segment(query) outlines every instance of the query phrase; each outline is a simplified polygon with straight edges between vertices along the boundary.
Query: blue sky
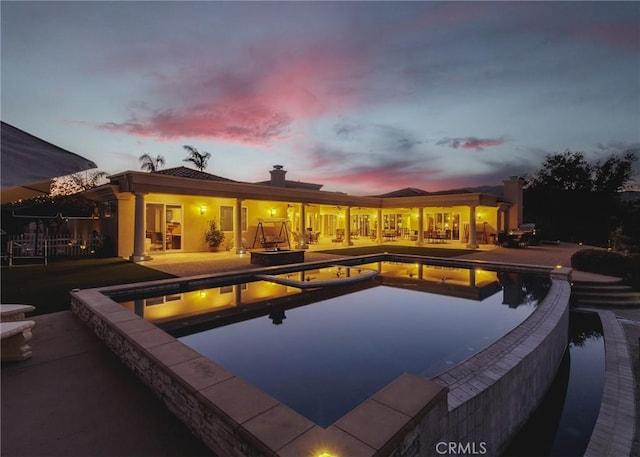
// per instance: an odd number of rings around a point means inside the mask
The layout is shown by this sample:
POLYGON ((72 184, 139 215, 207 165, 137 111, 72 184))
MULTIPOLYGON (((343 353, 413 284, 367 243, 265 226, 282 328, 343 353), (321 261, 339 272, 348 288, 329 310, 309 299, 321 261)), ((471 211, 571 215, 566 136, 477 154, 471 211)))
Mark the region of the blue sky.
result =
POLYGON ((206 171, 240 181, 267 180, 273 164, 284 164, 288 179, 324 183, 324 189, 359 194, 379 193, 409 186, 431 191, 470 186, 500 184, 504 178, 537 170, 548 152, 583 151, 591 161, 640 147, 640 2, 72 2, 1 2, 2 67, 1 120, 95 161, 104 172, 139 170, 139 155, 164 156, 167 167, 185 165, 185 143, 213 154, 206 171))

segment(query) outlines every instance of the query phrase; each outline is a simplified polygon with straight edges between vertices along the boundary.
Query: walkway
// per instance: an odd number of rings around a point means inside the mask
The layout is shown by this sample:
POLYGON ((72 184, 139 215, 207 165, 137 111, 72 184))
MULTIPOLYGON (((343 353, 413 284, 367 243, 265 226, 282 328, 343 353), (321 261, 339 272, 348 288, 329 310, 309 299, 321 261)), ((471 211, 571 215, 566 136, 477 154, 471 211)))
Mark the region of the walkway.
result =
MULTIPOLYGON (((73 457, 110 456, 205 456, 211 454, 118 360, 70 311, 34 317, 36 322, 31 343, 35 355, 27 361, 2 365, 1 375, 2 391, 1 456, 66 456, 73 457)), ((227 253, 160 256, 144 265, 181 276, 251 268, 248 256, 241 257, 227 253)), ((499 248, 462 256, 471 259, 537 265, 569 265, 571 255, 582 247, 566 244, 513 249, 499 248)), ((632 367, 636 388, 640 377, 638 342, 640 337, 640 310, 606 310, 622 328, 630 350, 632 367)), ((321 260, 332 256, 311 251, 306 256, 308 260, 321 260)), ((637 436, 630 456, 640 456, 637 436)))

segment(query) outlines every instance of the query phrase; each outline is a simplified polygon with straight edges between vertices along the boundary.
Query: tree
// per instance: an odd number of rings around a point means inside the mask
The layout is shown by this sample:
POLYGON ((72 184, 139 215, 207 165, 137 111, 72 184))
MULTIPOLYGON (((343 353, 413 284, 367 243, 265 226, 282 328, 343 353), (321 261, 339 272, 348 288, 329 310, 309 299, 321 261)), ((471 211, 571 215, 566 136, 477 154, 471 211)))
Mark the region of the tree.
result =
POLYGON ((622 159, 615 156, 610 157, 603 163, 598 162, 595 167, 595 175, 593 178, 593 190, 610 194, 614 194, 627 189, 631 180, 634 176, 633 165, 637 158, 635 152, 631 151, 627 151, 622 159))
POLYGON ((588 162, 583 153, 566 151, 561 154, 547 155, 541 168, 531 177, 525 176, 524 209, 525 221, 536 223, 545 238, 588 243, 605 246, 609 244, 615 230, 622 222, 626 210, 620 199, 620 191, 627 187, 634 175, 633 166, 636 159, 636 153, 628 150, 622 157, 612 156, 604 161, 588 162))
POLYGON ((138 158, 141 163, 141 169, 152 173, 157 171, 165 165, 165 161, 164 156, 158 155, 154 158, 149 155, 150 154, 145 153, 138 158))
POLYGON ((193 147, 188 145, 184 145, 183 148, 188 151, 189 154, 187 158, 182 160, 186 162, 191 162, 198 170, 203 171, 207 166, 208 161, 212 155, 207 152, 200 153, 197 149, 193 147))
POLYGON ((614 155, 602 162, 589 163, 582 152, 572 152, 568 150, 563 153, 551 154, 547 155, 541 169, 532 177, 524 180, 527 188, 545 188, 550 190, 573 191, 602 192, 609 194, 614 194, 626 188, 629 184, 634 175, 633 164, 637 159, 635 152, 627 151, 622 158, 614 155))
POLYGON ((543 188, 557 190, 569 190, 588 191, 591 187, 591 176, 593 172, 593 166, 586 161, 583 153, 577 152, 566 151, 562 154, 548 154, 546 157, 541 169, 534 175, 529 184, 528 188, 543 188))
POLYGON ((103 171, 94 171, 90 172, 81 172, 70 175, 64 177, 56 178, 52 181, 51 190, 51 196, 60 196, 76 194, 98 186, 107 175, 107 173, 103 171))

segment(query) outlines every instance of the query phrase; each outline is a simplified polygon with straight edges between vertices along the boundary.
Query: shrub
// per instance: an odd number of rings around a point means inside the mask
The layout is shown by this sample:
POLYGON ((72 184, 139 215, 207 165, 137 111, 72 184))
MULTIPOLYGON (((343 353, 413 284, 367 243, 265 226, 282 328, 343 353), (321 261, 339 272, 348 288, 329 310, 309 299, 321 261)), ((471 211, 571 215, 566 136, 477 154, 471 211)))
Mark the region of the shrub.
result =
POLYGON ((209 223, 209 227, 205 234, 205 238, 210 247, 217 248, 220 246, 223 241, 225 236, 223 232, 220 230, 218 228, 215 220, 211 220, 209 223))
POLYGON ((595 249, 584 249, 573 254, 571 258, 571 266, 577 270, 618 277, 623 278, 626 282, 631 283, 637 286, 640 282, 640 255, 626 256, 617 252, 595 249))

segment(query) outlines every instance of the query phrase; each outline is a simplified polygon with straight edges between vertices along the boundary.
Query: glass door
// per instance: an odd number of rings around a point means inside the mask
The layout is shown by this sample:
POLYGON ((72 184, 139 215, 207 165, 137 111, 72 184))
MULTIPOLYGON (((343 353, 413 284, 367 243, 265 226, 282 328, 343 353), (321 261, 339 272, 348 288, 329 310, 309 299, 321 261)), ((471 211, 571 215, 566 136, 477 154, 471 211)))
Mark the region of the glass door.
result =
POLYGON ((166 216, 165 245, 165 250, 182 250, 182 207, 177 205, 166 205, 166 216))
POLYGON ((181 205, 169 205, 161 203, 150 203, 146 205, 146 226, 145 233, 146 251, 151 252, 178 250, 182 250, 183 218, 183 210, 181 205))
POLYGON ((164 250, 165 240, 165 221, 164 204, 146 204, 146 251, 156 252, 164 250))
POLYGON ((460 213, 441 212, 443 213, 425 213, 425 230, 428 237, 435 237, 450 240, 460 240, 460 213))

